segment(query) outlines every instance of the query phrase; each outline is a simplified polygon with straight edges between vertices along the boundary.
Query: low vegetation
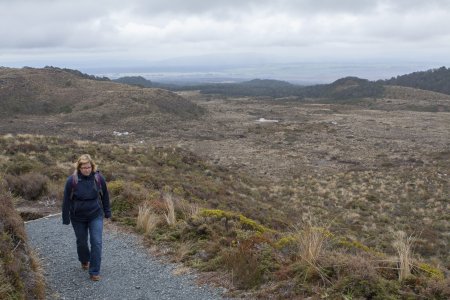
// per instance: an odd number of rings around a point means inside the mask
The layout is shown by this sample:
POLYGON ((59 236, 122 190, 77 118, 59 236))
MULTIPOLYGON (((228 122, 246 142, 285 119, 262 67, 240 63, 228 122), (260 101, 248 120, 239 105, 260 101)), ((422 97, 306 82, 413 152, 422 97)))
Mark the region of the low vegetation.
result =
POLYGON ((29 248, 23 222, 13 205, 14 199, 10 192, 6 188, 7 185, 0 174, 0 299, 45 299, 45 284, 39 262, 33 251, 29 248))
MULTIPOLYGON (((55 209, 59 209, 64 181, 71 172, 71 163, 82 153, 90 153, 96 160, 107 180, 112 202, 113 221, 142 234, 149 245, 168 255, 174 261, 199 270, 221 275, 220 284, 228 284, 228 296, 298 298, 317 297, 328 299, 448 299, 450 295, 445 252, 448 221, 444 215, 446 202, 445 194, 448 186, 437 173, 433 178, 425 166, 420 173, 398 177, 398 173, 358 171, 315 177, 311 174, 285 183, 273 183, 208 163, 192 153, 177 147, 164 148, 130 144, 103 144, 45 136, 9 135, 0 138, 0 165, 5 185, 13 194, 7 197, 16 197, 16 205, 53 199, 55 209), (438 221, 430 223, 433 228, 414 239, 407 239, 415 222, 401 211, 406 202, 411 206, 410 211, 423 218, 432 216, 438 221), (36 182, 32 193, 20 182, 36 182), (399 186, 408 186, 410 191, 404 195, 395 189, 399 186), (426 191, 429 201, 422 206, 421 202, 426 191), (426 249, 431 234, 434 248, 426 249), (405 233, 395 235, 400 230, 405 233)), ((18 243, 6 244, 14 250, 18 243)), ((22 290, 13 285, 9 290, 22 290)))

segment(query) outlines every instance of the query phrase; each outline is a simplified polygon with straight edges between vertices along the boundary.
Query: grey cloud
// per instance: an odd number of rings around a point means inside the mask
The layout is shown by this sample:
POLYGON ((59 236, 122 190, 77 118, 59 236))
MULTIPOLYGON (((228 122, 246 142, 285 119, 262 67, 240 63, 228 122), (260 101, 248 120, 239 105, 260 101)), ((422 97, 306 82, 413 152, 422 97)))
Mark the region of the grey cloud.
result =
POLYGON ((430 0, 426 1, 420 0, 342 0, 338 1, 334 0, 248 0, 244 1, 240 0, 217 1, 192 0, 188 1, 182 0, 163 1, 153 0, 151 1, 139 0, 128 1, 133 8, 134 12, 141 15, 169 14, 184 15, 197 15, 212 14, 217 17, 221 14, 225 17, 234 14, 248 14, 254 11, 266 10, 276 13, 301 14, 332 14, 337 13, 358 14, 369 13, 381 7, 385 7, 393 11, 399 11, 418 10, 440 8, 448 8, 450 4, 448 0, 430 0))
POLYGON ((445 39, 449 40, 450 0, 320 0, 230 0, 226 1, 202 0, 126 0, 77 0, 22 0, 8 1, 0 0, 0 27, 7 30, 0 30, 0 55, 25 50, 47 49, 56 53, 60 51, 89 52, 116 51, 126 53, 150 53, 154 56, 165 55, 168 49, 174 52, 191 51, 196 53, 222 51, 261 51, 261 48, 286 49, 290 51, 305 53, 311 49, 333 46, 364 51, 379 48, 387 51, 391 48, 401 48, 408 44, 435 44, 444 49, 449 46, 445 39))
POLYGON ((240 0, 218 1, 190 0, 192 1, 175 0, 170 1, 134 1, 133 4, 136 12, 150 14, 166 13, 187 14, 202 14, 214 12, 222 12, 233 11, 237 13, 245 13, 254 10, 266 10, 277 12, 292 12, 292 8, 297 12, 319 13, 324 12, 358 12, 367 11, 375 7, 378 1, 364 0, 345 0, 341 1, 329 0, 315 1, 317 0, 280 0, 276 1, 270 0, 250 0, 244 1, 240 0))

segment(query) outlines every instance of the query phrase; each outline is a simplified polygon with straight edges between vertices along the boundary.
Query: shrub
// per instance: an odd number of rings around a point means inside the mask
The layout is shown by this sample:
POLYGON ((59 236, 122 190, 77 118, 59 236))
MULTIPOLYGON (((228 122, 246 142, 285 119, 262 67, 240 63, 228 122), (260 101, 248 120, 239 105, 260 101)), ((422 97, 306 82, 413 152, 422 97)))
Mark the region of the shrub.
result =
POLYGON ((117 181, 112 181, 108 183, 108 190, 111 196, 115 196, 120 194, 123 191, 124 187, 124 182, 121 180, 115 180, 117 181))
POLYGON ((7 174, 18 175, 38 170, 42 170, 43 169, 43 165, 35 160, 31 159, 24 154, 20 153, 16 154, 18 155, 13 156, 10 160, 5 163, 4 169, 7 174))
POLYGON ((344 295, 348 299, 356 299, 393 300, 399 298, 398 292, 399 290, 399 286, 398 282, 386 280, 382 278, 378 277, 365 277, 355 276, 349 275, 349 276, 340 281, 333 286, 333 290, 337 292, 338 295, 344 295))
POLYGON ((420 263, 416 266, 419 270, 419 272, 424 272, 425 274, 425 275, 438 280, 443 280, 445 277, 444 273, 440 270, 428 264, 424 263, 420 263))
POLYGON ((239 288, 243 289, 247 289, 252 288, 258 285, 262 282, 263 274, 259 268, 259 264, 257 255, 246 244, 242 244, 235 248, 230 248, 223 253, 223 260, 225 265, 227 269, 231 271, 231 275, 234 285, 239 288))
POLYGON ((242 227, 249 230, 257 231, 261 233, 268 232, 272 232, 274 231, 260 224, 253 220, 246 217, 241 214, 236 213, 228 211, 225 211, 217 209, 201 209, 200 212, 200 216, 206 217, 210 217, 218 219, 225 219, 226 221, 231 220, 238 220, 242 227))
POLYGON ((9 175, 5 176, 9 188, 15 195, 20 196, 28 200, 36 200, 42 195, 47 192, 48 178, 45 176, 34 172, 32 173, 27 173, 19 176, 15 176, 9 175))
POLYGON ((12 203, 12 196, 0 187, 0 299, 45 299, 45 294, 44 281, 39 269, 36 258, 30 251, 27 245, 27 239, 23 222, 19 215, 15 210, 12 203))

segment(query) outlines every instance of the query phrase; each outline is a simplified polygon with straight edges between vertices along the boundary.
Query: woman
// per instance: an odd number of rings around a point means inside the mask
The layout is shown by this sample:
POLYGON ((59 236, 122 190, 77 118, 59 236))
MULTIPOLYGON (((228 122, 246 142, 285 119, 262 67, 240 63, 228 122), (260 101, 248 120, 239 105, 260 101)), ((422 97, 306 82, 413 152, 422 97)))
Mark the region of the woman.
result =
POLYGON ((75 233, 76 239, 78 258, 84 271, 89 269, 90 279, 94 281, 100 280, 99 272, 100 273, 102 245, 103 217, 110 218, 111 216, 109 196, 105 180, 101 174, 96 171, 96 165, 88 153, 80 156, 75 164, 75 170, 73 174, 69 176, 65 185, 62 213, 63 224, 67 225, 71 222, 75 233), (90 250, 88 244, 88 234, 90 237, 90 250))

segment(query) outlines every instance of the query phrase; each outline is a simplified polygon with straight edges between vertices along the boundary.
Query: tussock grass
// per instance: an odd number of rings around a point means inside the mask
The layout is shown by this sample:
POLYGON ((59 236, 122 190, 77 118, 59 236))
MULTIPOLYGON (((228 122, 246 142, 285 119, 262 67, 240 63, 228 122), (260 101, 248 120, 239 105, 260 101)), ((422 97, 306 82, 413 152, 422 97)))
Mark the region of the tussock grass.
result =
POLYGON ((151 207, 146 204, 142 205, 144 206, 139 206, 139 210, 137 218, 137 222, 136 226, 138 230, 142 230, 146 236, 155 230, 160 221, 160 219, 158 215, 153 212, 151 207))
POLYGON ((319 258, 323 255, 328 237, 324 234, 324 230, 321 228, 313 226, 310 222, 302 227, 297 229, 297 237, 299 245, 299 254, 300 258, 312 266, 317 266, 317 262, 319 258))
POLYGON ((168 225, 171 226, 175 225, 176 223, 175 206, 174 201, 171 194, 165 193, 167 194, 164 194, 163 198, 165 206, 165 210, 166 210, 164 214, 165 219, 168 225))
POLYGON ((327 243, 329 242, 330 236, 328 229, 322 227, 314 226, 311 219, 306 222, 300 227, 297 226, 295 234, 298 244, 298 255, 301 261, 305 263, 310 267, 312 271, 317 273, 324 283, 330 283, 330 282, 327 276, 319 263, 326 251, 327 243))
POLYGON ((397 252, 398 256, 398 260, 399 280, 401 281, 411 276, 412 260, 414 237, 405 235, 407 234, 399 230, 395 235, 394 246, 397 252))
POLYGON ((190 203, 184 200, 179 202, 179 207, 185 220, 186 219, 194 218, 200 214, 200 207, 198 204, 194 203, 190 203))
POLYGON ((192 252, 195 245, 194 246, 194 242, 190 241, 188 241, 184 243, 180 243, 174 253, 174 261, 178 263, 183 261, 188 258, 189 258, 190 253, 192 252))

